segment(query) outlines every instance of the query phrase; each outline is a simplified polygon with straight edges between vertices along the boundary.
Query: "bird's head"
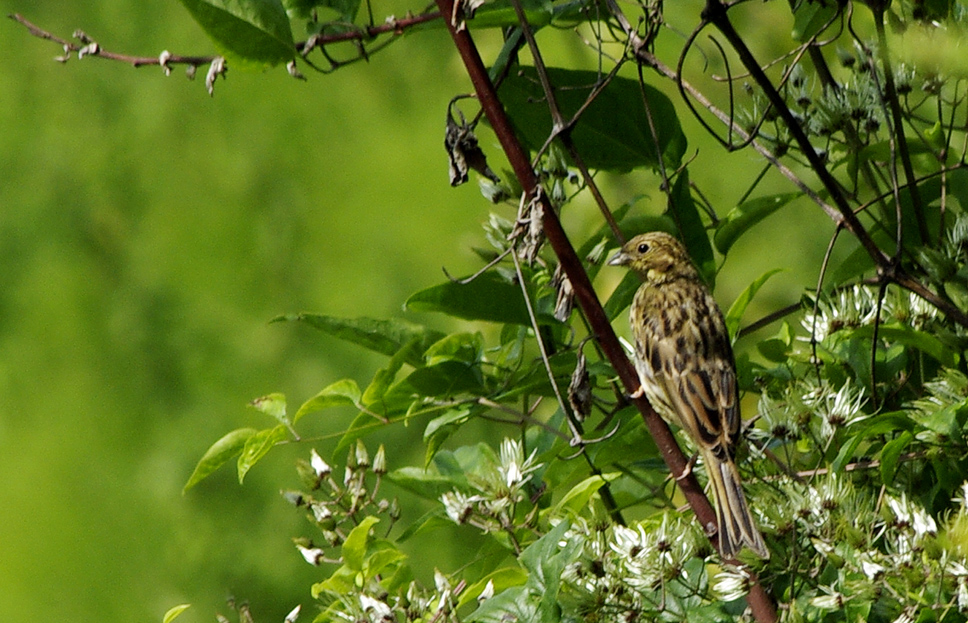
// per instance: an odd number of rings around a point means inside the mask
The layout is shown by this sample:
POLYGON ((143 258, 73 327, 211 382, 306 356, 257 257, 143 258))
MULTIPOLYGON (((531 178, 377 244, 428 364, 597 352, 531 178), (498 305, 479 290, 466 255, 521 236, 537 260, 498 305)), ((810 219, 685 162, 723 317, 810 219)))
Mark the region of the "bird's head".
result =
POLYGON ((639 274, 651 283, 660 283, 677 278, 698 278, 698 273, 692 263, 684 246, 674 237, 666 233, 657 231, 638 235, 631 239, 615 254, 608 261, 608 265, 625 266, 639 274))

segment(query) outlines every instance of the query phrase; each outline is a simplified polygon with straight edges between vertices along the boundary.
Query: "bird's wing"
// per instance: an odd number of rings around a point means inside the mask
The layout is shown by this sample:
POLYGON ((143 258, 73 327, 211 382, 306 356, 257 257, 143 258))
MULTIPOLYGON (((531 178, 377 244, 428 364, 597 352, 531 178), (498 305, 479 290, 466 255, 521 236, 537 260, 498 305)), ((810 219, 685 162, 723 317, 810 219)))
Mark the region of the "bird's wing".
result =
POLYGON ((725 353, 715 332, 697 332, 682 339, 663 337, 652 342, 652 362, 661 363, 661 368, 654 369, 654 382, 660 386, 665 399, 665 407, 675 412, 679 424, 689 432, 695 441, 721 459, 732 458, 739 435, 740 425, 736 378, 727 341, 725 353))

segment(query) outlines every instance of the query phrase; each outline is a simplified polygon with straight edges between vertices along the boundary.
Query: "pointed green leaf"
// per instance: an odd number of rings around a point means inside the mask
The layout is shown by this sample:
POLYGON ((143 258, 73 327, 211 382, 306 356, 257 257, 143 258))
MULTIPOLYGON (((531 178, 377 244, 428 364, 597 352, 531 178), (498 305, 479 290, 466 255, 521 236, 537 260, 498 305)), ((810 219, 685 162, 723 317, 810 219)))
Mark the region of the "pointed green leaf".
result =
POLYGON ((210 447, 199 461, 183 489, 183 493, 187 491, 234 457, 240 454, 249 438, 256 434, 257 430, 253 428, 242 428, 231 432, 223 436, 210 447))
POLYGON ((385 367, 377 371, 361 397, 363 404, 369 406, 377 405, 381 407, 380 412, 385 415, 389 414, 390 410, 384 402, 384 397, 405 362, 416 356, 416 352, 420 347, 417 339, 402 347, 391 358, 385 367))
MULTIPOLYGON (((918 349, 936 360, 946 367, 954 367, 959 358, 957 354, 932 334, 916 330, 906 326, 894 325, 883 325, 878 328, 878 338, 891 342, 897 342, 906 346, 918 349)), ((874 327, 870 325, 853 330, 850 335, 856 338, 873 338, 874 327)))
POLYGON ((475 365, 469 365, 460 361, 446 360, 437 364, 416 369, 409 375, 390 388, 387 392, 387 399, 419 396, 424 397, 449 397, 468 392, 480 392, 483 388, 480 367, 475 365))
POLYGON ((715 285, 716 269, 716 264, 711 244, 695 202, 692 197, 689 182, 688 168, 684 168, 676 179, 671 196, 671 204, 667 214, 676 222, 682 240, 693 262, 711 289, 715 285))
POLYGON ((293 419, 293 423, 297 422, 304 416, 322 410, 338 406, 356 406, 360 403, 361 392, 356 382, 351 379, 343 379, 326 387, 300 407, 293 419))
POLYGON ((284 424, 288 423, 286 408, 287 405, 285 395, 281 393, 275 393, 254 399, 248 405, 284 424))
POLYGON ((325 333, 387 356, 393 356, 404 346, 412 342, 417 343, 414 351, 408 353, 407 363, 418 368, 423 363, 422 354, 430 346, 445 337, 444 333, 426 328, 420 325, 397 319, 382 320, 364 317, 350 319, 314 314, 299 314, 276 317, 271 322, 290 321, 303 322, 325 333))
POLYGON ((426 446, 425 459, 425 466, 429 465, 444 441, 464 423, 468 420, 471 409, 467 406, 448 411, 430 421, 427 425, 424 432, 424 442, 426 446))
POLYGON ((620 282, 604 305, 604 309, 608 318, 613 321, 621 312, 629 307, 634 297, 635 293, 642 284, 642 280, 637 274, 632 271, 627 271, 620 282))
POLYGON ((458 608, 466 604, 471 603, 476 600, 486 587, 489 582, 492 584, 495 595, 499 594, 511 587, 524 585, 528 577, 528 573, 519 567, 505 567, 492 572, 470 586, 460 595, 460 599, 458 603, 458 608))
POLYGON ((876 415, 852 425, 848 430, 852 431, 849 441, 843 445, 832 463, 833 470, 839 472, 853 457, 857 449, 863 442, 881 435, 902 430, 913 430, 917 424, 903 411, 895 411, 876 415), (857 432, 853 432, 854 428, 858 428, 857 432))
MULTIPOLYGON (((415 293, 405 302, 405 308, 413 311, 438 312, 464 319, 530 325, 530 320, 520 286, 505 279, 493 270, 482 274, 465 284, 450 281, 415 293)), ((554 320, 546 317, 546 323, 554 320)))
POLYGON ((190 607, 190 604, 181 604, 170 609, 166 612, 163 618, 163 623, 170 623, 173 621, 181 614, 190 607))
MULTIPOLYGON (((329 593, 337 596, 347 594, 357 589, 356 582, 358 572, 350 568, 346 565, 342 565, 328 578, 321 582, 314 584, 311 588, 311 594, 314 599, 318 598, 322 593, 329 593)), ((342 614, 340 606, 340 602, 337 600, 320 615, 321 616, 334 611, 342 614)), ((346 620, 341 616, 333 616, 332 620, 346 620)), ((320 621, 319 616, 314 621, 320 621)), ((331 620, 324 618, 323 620, 331 620)))
POLYGON ((353 23, 356 18, 360 4, 360 0, 282 0, 285 7, 290 15, 305 19, 312 17, 313 9, 320 7, 332 9, 337 14, 338 20, 348 25, 353 23))
POLYGON ((780 269, 773 269, 763 274, 744 289, 730 307, 725 317, 725 321, 729 334, 734 341, 737 334, 742 317, 746 309, 758 291, 770 277, 782 270, 780 269))
POLYGON ((363 563, 363 571, 364 577, 368 579, 380 575, 390 575, 394 569, 400 566, 407 558, 406 554, 397 549, 394 544, 384 540, 380 540, 373 543, 370 553, 366 557, 363 563))
POLYGON ((607 482, 618 478, 618 472, 601 476, 597 475, 587 478, 571 488, 559 502, 555 506, 551 516, 560 516, 563 511, 567 509, 571 513, 577 514, 585 510, 591 497, 607 482))
POLYGON ((802 43, 818 34, 837 14, 839 8, 836 3, 829 4, 822 2, 808 2, 797 5, 794 14, 794 24, 792 36, 795 41, 802 43))
POLYGON ((881 466, 881 475, 885 484, 889 486, 893 483, 896 474, 897 466, 900 456, 908 445, 914 440, 914 435, 909 431, 903 431, 898 437, 886 443, 880 453, 881 466))
POLYGON ((422 468, 410 466, 389 472, 386 477, 389 481, 402 488, 412 492, 428 500, 438 501, 441 495, 456 488, 460 485, 466 486, 466 479, 461 479, 442 474, 432 468, 422 468))
POLYGON ((484 337, 480 332, 473 333, 457 333, 446 336, 425 350, 424 357, 427 365, 432 365, 447 360, 454 360, 471 364, 479 362, 482 357, 484 346, 484 337))
POLYGON ((370 531, 373 526, 380 521, 378 517, 367 516, 351 531, 344 542, 341 550, 343 563, 350 569, 357 572, 362 572, 365 554, 370 531))
MULTIPOLYGON (((681 129, 674 105, 668 97, 653 87, 628 78, 614 77, 610 83, 596 96, 572 130, 571 137, 588 168, 625 172, 640 167, 655 167, 658 162, 656 143, 667 167, 677 168, 686 148, 686 139, 681 129), (649 118, 643 103, 643 88, 658 136, 658 142, 653 138, 649 118)), ((552 122, 545 96, 533 67, 520 67, 510 74, 500 86, 499 94, 521 139, 532 152, 543 146, 552 129, 552 122)), ((571 70, 549 67, 546 72, 555 91, 557 104, 565 119, 569 120, 583 106, 602 76, 594 71, 571 70)))
POLYGON ((274 428, 259 431, 247 439, 238 461, 238 476, 241 485, 248 471, 276 445, 285 439, 288 428, 284 425, 280 425, 274 428))
POLYGON ((256 65, 275 65, 295 58, 295 46, 288 17, 280 0, 181 0, 182 3, 223 53, 233 59, 256 65))
POLYGON ((757 198, 747 201, 733 209, 718 223, 714 237, 715 246, 720 253, 726 255, 738 238, 751 228, 793 200, 801 196, 801 193, 784 193, 757 198))

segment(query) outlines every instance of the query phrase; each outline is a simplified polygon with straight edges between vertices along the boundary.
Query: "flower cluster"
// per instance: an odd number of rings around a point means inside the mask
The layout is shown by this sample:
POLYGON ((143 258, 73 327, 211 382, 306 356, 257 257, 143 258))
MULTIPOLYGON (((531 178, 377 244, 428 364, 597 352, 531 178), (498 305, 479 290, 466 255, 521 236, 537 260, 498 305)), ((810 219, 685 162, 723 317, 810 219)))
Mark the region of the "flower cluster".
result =
POLYGON ((502 443, 498 460, 482 463, 477 472, 467 475, 473 492, 450 491, 442 495, 441 499, 448 517, 457 524, 468 524, 479 528, 486 533, 502 530, 514 531, 516 505, 527 497, 526 487, 532 474, 542 466, 535 461, 535 451, 525 458, 522 443, 506 438, 502 443))
POLYGON ((364 516, 388 516, 391 526, 399 517, 399 507, 396 499, 388 500, 378 496, 381 481, 387 470, 385 447, 381 445, 372 460, 362 441, 358 440, 356 446, 350 451, 341 483, 334 478, 333 470, 315 450, 311 450, 309 461, 301 461, 296 465, 308 491, 287 490, 282 492, 285 499, 297 507, 307 509, 311 522, 315 524, 322 536, 322 542, 300 538, 295 541, 297 549, 309 564, 336 563, 340 562, 336 549, 344 544, 350 531, 359 524, 364 516))

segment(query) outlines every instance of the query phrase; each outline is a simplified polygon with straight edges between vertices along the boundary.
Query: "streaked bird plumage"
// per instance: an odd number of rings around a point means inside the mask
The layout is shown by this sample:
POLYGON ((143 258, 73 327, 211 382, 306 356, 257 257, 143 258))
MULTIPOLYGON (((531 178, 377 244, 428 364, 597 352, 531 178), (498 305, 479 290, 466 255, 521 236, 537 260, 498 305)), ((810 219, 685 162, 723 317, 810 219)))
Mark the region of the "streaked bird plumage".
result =
POLYGON ((681 243, 664 232, 650 232, 631 239, 609 260, 609 264, 627 267, 641 276, 644 282, 635 295, 630 308, 630 322, 635 344, 635 364, 644 393, 659 414, 686 431, 698 447, 707 472, 717 511, 721 555, 732 559, 745 545, 762 558, 769 558, 769 553, 749 511, 735 462, 735 453, 741 426, 735 365, 729 337, 722 313, 681 243))

